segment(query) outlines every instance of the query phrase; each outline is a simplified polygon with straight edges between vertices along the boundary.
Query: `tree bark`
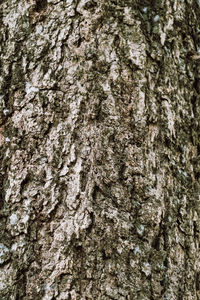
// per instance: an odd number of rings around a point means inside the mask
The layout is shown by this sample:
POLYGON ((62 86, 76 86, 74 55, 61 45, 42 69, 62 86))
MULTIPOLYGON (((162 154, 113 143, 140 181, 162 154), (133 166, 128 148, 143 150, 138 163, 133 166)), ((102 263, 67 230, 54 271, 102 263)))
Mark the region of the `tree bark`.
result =
POLYGON ((200 228, 200 125, 200 26, 200 0, 163 0, 159 1, 105 0, 28 0, 1 0, 0 5, 0 69, 0 154, 1 158, 0 173, 0 300, 7 300, 65 300, 108 299, 125 300, 150 300, 154 299, 173 300, 200 300, 200 256, 199 252, 200 228))

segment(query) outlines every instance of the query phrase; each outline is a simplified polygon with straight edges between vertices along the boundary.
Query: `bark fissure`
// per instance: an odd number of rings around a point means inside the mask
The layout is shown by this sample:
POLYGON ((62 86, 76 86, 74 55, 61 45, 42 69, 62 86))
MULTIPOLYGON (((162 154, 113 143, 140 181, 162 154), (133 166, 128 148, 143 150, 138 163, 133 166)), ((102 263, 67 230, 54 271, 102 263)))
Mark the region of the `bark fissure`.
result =
POLYGON ((59 300, 110 299, 126 300, 171 299, 195 300, 200 298, 199 277, 199 250, 200 214, 199 207, 200 144, 199 123, 200 117, 199 86, 200 70, 199 59, 200 47, 199 28, 200 4, 197 0, 157 1, 129 1, 47 0, 23 1, 10 0, 1 2, 0 67, 0 206, 1 210, 0 229, 0 298, 5 300, 24 299, 55 299, 59 300))

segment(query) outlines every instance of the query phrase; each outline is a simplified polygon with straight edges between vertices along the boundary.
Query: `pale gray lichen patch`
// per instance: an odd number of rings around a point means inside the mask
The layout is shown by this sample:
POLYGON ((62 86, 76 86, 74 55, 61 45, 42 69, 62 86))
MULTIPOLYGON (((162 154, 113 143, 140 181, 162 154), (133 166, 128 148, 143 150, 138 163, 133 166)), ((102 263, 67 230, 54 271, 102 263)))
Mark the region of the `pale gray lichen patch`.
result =
POLYGON ((28 222, 29 218, 29 216, 28 215, 24 215, 23 218, 22 217, 20 221, 24 223, 24 224, 28 222))
POLYGON ((139 235, 143 235, 145 227, 143 226, 145 225, 139 224, 141 225, 137 226, 137 232, 139 235))
POLYGON ((158 16, 157 14, 154 18, 154 22, 157 22, 160 18, 159 14, 158 16))
POLYGON ((3 113, 6 117, 10 112, 10 110, 8 109, 4 109, 3 112, 3 113))
POLYGON ((137 255, 135 254, 140 254, 141 252, 141 250, 139 246, 136 246, 134 250, 134 254, 137 255))
POLYGON ((18 217, 17 214, 13 213, 10 217, 9 220, 10 218, 10 224, 12 225, 16 225, 18 221, 18 217))
POLYGON ((0 264, 4 263, 9 259, 10 255, 9 253, 10 251, 4 244, 0 243, 0 264))
POLYGON ((193 144, 190 130, 196 131, 197 113, 196 104, 191 102, 194 76, 192 68, 185 58, 188 47, 194 49, 192 38, 187 36, 187 30, 182 34, 182 24, 195 17, 195 12, 189 10, 186 19, 185 8, 190 8, 188 0, 185 4, 178 0, 174 3, 159 1, 155 3, 155 11, 149 6, 142 10, 134 8, 134 3, 126 0, 126 7, 119 1, 60 1, 56 0, 42 1, 44 10, 26 17, 27 1, 9 0, 9 6, 4 0, 4 19, 1 57, 3 64, 0 82, 5 90, 1 111, 9 132, 4 135, 9 136, 12 142, 5 145, 6 150, 1 171, 7 170, 3 184, 7 219, 6 230, 13 237, 12 260, 0 277, 6 277, 4 288, 9 297, 22 299, 26 297, 49 299, 109 298, 118 299, 159 299, 169 294, 175 299, 188 291, 188 287, 194 292, 195 271, 192 269, 198 259, 193 253, 199 248, 195 238, 198 234, 198 216, 193 219, 190 207, 192 202, 198 203, 192 184, 196 184, 195 165, 191 162, 198 152, 197 142, 193 144), (191 280, 181 295, 180 276, 190 273, 191 280), (21 276, 8 285, 9 273, 13 266, 14 274, 20 274, 23 267, 25 279, 21 276), (19 218, 15 226, 9 222, 13 213, 19 218), (7 107, 11 110, 10 118, 6 118, 2 110, 7 107), (187 241, 187 264, 179 243, 183 249, 187 241), (20 22, 16 28, 12 27, 12 15, 20 22), (188 148, 188 153, 182 161, 183 144, 188 148), (183 205, 183 192, 187 191, 187 202, 183 205), (161 18, 155 22, 152 18, 159 13, 161 18), (14 14, 23 5, 22 13, 14 14), (162 265, 166 265, 167 271, 165 275, 162 265), (167 278, 176 278, 172 282, 167 278), (163 104, 164 97, 168 103, 163 104))
POLYGON ((39 90, 37 87, 31 86, 33 85, 29 82, 27 82, 26 85, 25 90, 27 94, 34 92, 33 93, 40 91, 39 90))
POLYGON ((144 264, 143 262, 142 269, 143 273, 144 272, 146 276, 149 276, 151 273, 151 265, 149 263, 145 262, 144 264))

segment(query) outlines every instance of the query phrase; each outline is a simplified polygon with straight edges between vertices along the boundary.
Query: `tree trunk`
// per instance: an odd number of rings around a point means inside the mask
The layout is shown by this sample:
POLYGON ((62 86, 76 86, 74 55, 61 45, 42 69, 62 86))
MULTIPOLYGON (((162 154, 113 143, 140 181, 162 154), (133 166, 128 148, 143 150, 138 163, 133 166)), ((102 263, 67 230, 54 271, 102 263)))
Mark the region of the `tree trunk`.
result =
POLYGON ((200 26, 200 0, 194 0, 120 0, 28 0, 2 0, 0 6, 0 52, 1 56, 0 93, 0 152, 1 158, 0 189, 0 229, 0 300, 59 300, 114 299, 143 300, 162 299, 193 300, 200 299, 200 255, 199 251, 200 225, 200 125, 200 26))

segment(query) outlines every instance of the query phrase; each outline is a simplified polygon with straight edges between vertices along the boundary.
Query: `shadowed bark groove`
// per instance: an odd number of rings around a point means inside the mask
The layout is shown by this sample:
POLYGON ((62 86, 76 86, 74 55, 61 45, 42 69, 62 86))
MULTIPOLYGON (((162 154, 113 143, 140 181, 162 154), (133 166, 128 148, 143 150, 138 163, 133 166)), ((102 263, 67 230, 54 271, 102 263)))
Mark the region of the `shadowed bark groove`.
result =
POLYGON ((196 300, 200 299, 199 235, 200 231, 200 190, 199 186, 200 164, 200 103, 199 99, 200 83, 200 2, 196 0, 164 0, 158 1, 106 0, 62 0, 2 0, 0 7, 0 180, 0 300, 22 300, 84 300, 88 299, 149 300, 196 300))

